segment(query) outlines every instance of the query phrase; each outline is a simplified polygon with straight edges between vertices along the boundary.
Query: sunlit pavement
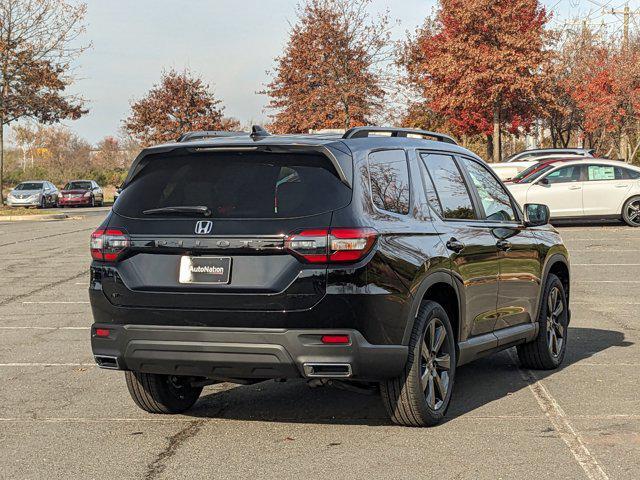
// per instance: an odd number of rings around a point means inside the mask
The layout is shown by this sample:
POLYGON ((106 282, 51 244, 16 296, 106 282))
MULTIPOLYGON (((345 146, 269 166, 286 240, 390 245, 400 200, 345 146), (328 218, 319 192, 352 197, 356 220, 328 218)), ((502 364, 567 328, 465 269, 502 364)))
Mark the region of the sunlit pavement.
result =
POLYGON ((219 385, 207 387, 190 415, 156 416, 139 411, 128 395, 122 373, 94 368, 88 339, 91 316, 87 295, 90 234, 108 209, 57 209, 83 218, 61 221, 0 223, 0 453, 0 478, 16 479, 29 478, 205 478, 314 478, 563 479, 640 479, 640 319, 640 230, 617 225, 560 227, 571 254, 573 266, 572 299, 573 318, 569 335, 569 350, 564 368, 554 372, 532 372, 516 368, 513 352, 504 352, 459 369, 453 401, 446 423, 428 430, 391 426, 379 398, 328 388, 311 389, 302 381, 276 383, 271 381, 249 386, 219 385))

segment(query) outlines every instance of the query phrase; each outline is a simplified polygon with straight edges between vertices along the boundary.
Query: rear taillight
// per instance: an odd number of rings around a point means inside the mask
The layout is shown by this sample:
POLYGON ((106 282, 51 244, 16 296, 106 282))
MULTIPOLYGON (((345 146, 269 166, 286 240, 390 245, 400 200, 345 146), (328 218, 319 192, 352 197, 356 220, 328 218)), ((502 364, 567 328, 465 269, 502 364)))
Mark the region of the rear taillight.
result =
POLYGON ((116 261, 121 254, 129 247, 130 243, 129 238, 123 231, 115 229, 98 229, 91 234, 90 244, 91 256, 96 260, 110 262, 116 261))
POLYGON ((310 229, 290 234, 285 239, 285 247, 288 251, 309 263, 350 263, 358 261, 366 256, 371 250, 377 238, 377 232, 370 228, 334 228, 330 229, 310 229))
POLYGON ((350 339, 348 335, 323 335, 321 338, 321 342, 324 344, 348 344, 350 343, 350 339))

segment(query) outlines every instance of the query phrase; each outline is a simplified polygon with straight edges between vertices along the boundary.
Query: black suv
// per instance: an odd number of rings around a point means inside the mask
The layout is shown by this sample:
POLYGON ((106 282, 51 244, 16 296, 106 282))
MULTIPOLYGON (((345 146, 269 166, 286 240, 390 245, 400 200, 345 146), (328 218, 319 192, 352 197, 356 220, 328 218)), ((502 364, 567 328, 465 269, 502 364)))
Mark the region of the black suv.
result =
POLYGON ((562 361, 566 350, 569 315, 569 260, 559 234, 548 224, 549 210, 543 205, 525 205, 523 213, 500 181, 481 159, 445 135, 425 131, 375 127, 357 127, 341 135, 270 135, 258 126, 250 133, 227 136, 207 131, 184 135, 178 142, 144 149, 134 162, 113 210, 92 237, 90 298, 95 322, 92 329, 92 350, 99 367, 124 370, 130 394, 141 409, 156 413, 178 413, 193 407, 205 385, 220 382, 251 383, 269 379, 305 378, 317 383, 337 382, 351 388, 370 388, 379 383, 384 403, 394 423, 412 426, 433 425, 442 419, 449 405, 457 366, 516 345, 520 361, 526 368, 555 369, 562 361))

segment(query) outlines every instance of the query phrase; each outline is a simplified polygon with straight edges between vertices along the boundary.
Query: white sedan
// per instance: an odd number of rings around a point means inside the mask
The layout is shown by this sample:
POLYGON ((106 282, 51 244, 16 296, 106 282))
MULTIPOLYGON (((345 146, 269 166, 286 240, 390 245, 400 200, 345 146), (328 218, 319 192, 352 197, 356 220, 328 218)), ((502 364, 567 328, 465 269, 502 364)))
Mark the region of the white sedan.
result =
POLYGON ((528 203, 548 204, 553 219, 590 218, 596 219, 615 218, 624 220, 629 226, 640 227, 640 168, 618 161, 594 159, 573 161, 565 161, 561 163, 555 163, 516 184, 507 184, 508 188, 521 206, 528 203))
POLYGON ((506 181, 512 179, 525 170, 541 161, 560 159, 562 160, 573 157, 577 158, 591 158, 580 156, 582 155, 567 153, 569 154, 557 154, 541 155, 523 160, 500 162, 502 163, 489 163, 489 165, 495 172, 501 180, 506 181))

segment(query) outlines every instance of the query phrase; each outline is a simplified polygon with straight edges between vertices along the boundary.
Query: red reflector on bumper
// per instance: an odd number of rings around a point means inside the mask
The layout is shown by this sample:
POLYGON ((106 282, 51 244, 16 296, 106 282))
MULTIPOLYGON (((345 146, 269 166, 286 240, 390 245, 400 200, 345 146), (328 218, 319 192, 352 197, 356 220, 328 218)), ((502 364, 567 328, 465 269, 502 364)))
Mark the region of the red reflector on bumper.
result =
POLYGON ((324 344, 348 344, 350 343, 350 339, 348 335, 323 335, 321 338, 321 342, 324 344))
POLYGON ((96 336, 101 337, 109 337, 110 333, 110 330, 108 329, 101 329, 99 328, 95 330, 95 332, 96 336))

